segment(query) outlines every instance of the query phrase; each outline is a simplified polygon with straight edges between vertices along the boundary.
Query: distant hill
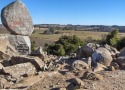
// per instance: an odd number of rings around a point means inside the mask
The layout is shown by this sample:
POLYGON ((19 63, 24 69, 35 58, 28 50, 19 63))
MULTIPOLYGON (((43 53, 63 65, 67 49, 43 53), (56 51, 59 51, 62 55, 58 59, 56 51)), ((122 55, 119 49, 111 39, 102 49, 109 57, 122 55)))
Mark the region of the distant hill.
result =
POLYGON ((77 30, 90 31, 95 31, 108 32, 114 30, 116 28, 121 32, 125 32, 125 26, 111 25, 113 26, 99 25, 75 25, 69 24, 65 25, 55 24, 38 24, 34 25, 35 30, 36 29, 47 28, 52 28, 58 30, 77 30))

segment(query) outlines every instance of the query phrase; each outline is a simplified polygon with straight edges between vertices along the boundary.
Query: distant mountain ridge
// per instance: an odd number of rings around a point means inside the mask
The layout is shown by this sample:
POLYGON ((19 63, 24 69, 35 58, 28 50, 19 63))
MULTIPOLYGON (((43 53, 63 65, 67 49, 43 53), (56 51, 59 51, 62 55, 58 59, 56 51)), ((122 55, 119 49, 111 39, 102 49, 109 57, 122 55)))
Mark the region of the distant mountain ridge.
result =
POLYGON ((117 29, 121 32, 125 32, 125 26, 111 25, 113 26, 103 25, 75 25, 69 24, 65 25, 57 24, 35 24, 34 27, 38 29, 41 28, 53 28, 57 30, 78 30, 91 31, 100 31, 107 32, 111 31, 115 29, 117 29))

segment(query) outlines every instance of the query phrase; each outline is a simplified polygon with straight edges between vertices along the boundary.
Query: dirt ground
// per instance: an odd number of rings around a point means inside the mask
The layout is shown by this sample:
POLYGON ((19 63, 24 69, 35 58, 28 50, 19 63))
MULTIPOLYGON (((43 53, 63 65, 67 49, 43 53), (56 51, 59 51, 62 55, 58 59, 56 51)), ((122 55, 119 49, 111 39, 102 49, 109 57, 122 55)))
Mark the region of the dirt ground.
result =
POLYGON ((28 90, 59 90, 59 88, 66 88, 68 90, 125 90, 125 71, 123 70, 107 71, 101 71, 96 73, 100 75, 104 78, 103 79, 97 80, 92 80, 84 79, 83 76, 84 78, 84 73, 86 72, 85 70, 79 71, 74 71, 71 69, 71 65, 74 60, 68 60, 70 59, 66 60, 65 61, 66 64, 65 64, 62 69, 60 69, 53 71, 48 71, 40 72, 39 75, 33 76, 28 77, 26 78, 21 82, 16 85, 15 85, 17 89, 18 84, 19 84, 21 88, 26 86, 29 86, 25 89, 28 90), (78 78, 82 80, 84 84, 84 87, 82 87, 79 89, 73 89, 73 86, 71 84, 73 78, 78 78))
MULTIPOLYGON (((92 81, 94 80, 83 80, 84 84, 85 82, 85 87, 77 90, 125 90, 125 79, 124 74, 125 76, 125 71, 121 70, 121 71, 119 70, 117 71, 103 71, 102 70, 101 75, 103 75, 104 79, 102 80, 92 81)), ((57 89, 61 87, 65 87, 69 88, 66 90, 72 90, 70 86, 69 87, 70 83, 70 80, 75 77, 78 77, 76 76, 72 73, 70 72, 66 72, 66 74, 64 75, 59 72, 49 72, 48 74, 46 73, 48 75, 43 74, 45 77, 35 84, 28 89, 29 90, 59 90, 57 89)))

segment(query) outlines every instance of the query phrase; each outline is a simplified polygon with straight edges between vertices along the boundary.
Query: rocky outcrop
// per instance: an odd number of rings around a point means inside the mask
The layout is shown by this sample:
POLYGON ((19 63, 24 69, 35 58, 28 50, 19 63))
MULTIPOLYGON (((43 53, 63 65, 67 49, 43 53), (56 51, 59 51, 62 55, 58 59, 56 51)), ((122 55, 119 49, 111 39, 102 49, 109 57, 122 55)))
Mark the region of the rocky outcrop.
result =
POLYGON ((112 61, 113 60, 110 52, 105 48, 99 47, 101 48, 99 48, 92 54, 92 58, 93 62, 98 62, 106 66, 110 66, 110 64, 112 61))
POLYGON ((33 26, 32 19, 25 5, 20 1, 15 1, 11 3, 2 9, 1 15, 1 19, 3 24, 7 30, 9 30, 12 34, 17 35, 23 35, 28 36, 32 34, 33 30, 33 26))

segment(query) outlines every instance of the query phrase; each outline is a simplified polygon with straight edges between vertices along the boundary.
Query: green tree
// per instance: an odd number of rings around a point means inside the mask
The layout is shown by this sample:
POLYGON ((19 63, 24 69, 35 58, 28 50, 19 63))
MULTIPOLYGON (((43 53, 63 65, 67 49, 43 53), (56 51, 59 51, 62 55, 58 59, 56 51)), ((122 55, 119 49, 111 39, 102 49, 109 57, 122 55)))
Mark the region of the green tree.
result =
POLYGON ((116 47, 119 40, 118 35, 118 29, 113 30, 111 33, 109 33, 106 38, 106 43, 115 47, 116 47))
POLYGON ((125 48, 125 37, 124 37, 122 38, 121 38, 117 44, 117 49, 119 50, 123 48, 124 46, 125 48))

